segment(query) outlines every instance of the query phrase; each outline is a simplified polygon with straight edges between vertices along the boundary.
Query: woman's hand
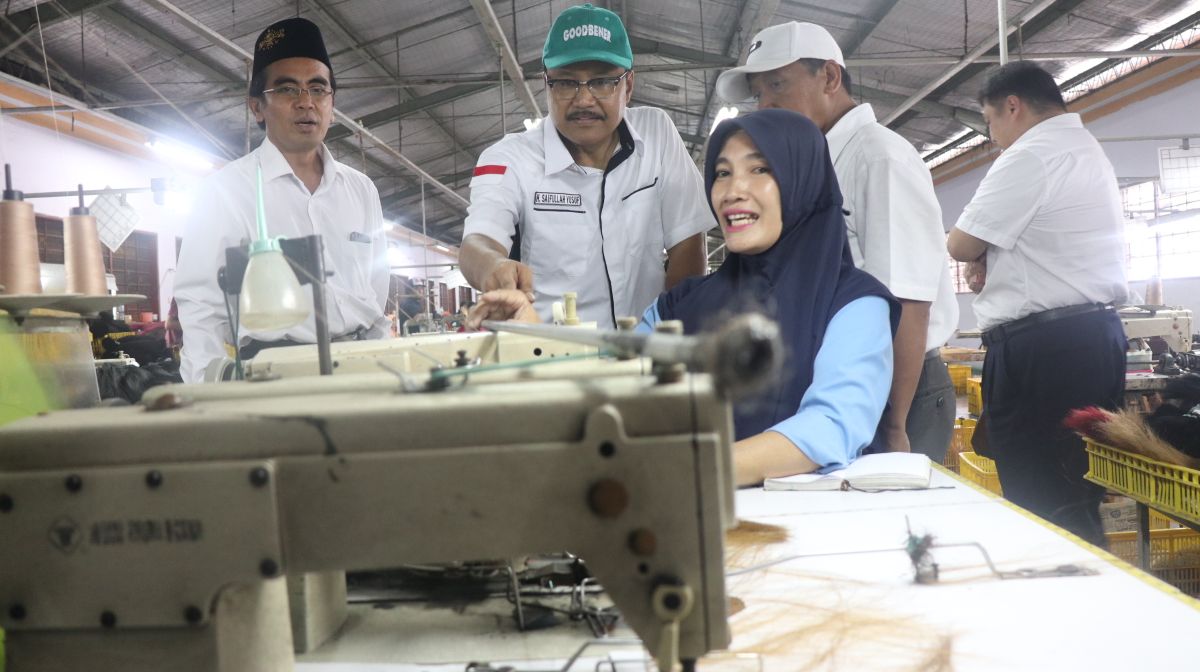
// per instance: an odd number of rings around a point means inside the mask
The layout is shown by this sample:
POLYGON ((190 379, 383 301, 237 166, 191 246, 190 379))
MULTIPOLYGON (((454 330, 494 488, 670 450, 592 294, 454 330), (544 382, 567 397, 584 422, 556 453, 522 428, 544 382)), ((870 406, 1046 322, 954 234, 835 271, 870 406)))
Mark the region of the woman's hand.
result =
POLYGON ((471 329, 478 329, 484 320, 513 321, 535 323, 539 323, 540 319, 532 304, 530 296, 524 291, 512 289, 502 289, 487 292, 481 295, 478 302, 471 310, 467 319, 467 327, 471 329))

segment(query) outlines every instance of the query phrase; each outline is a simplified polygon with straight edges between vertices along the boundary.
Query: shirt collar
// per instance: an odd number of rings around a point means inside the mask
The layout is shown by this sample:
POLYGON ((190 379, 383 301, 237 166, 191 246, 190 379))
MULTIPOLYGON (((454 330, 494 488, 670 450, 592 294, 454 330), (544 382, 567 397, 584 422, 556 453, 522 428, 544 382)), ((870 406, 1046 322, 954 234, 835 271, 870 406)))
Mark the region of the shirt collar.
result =
POLYGON ((831 161, 836 162, 840 154, 861 127, 877 122, 872 106, 868 102, 857 105, 845 113, 834 125, 826 135, 831 161))
MULTIPOLYGON (((545 163, 544 173, 548 176, 562 171, 575 164, 575 161, 565 146, 559 133, 550 117, 545 117, 542 124, 543 140, 545 163)), ((621 123, 628 131, 633 141, 635 153, 641 156, 644 152, 644 141, 633 125, 628 123, 628 116, 621 123)))
POLYGON ((574 164, 574 160, 562 141, 551 117, 545 117, 542 126, 544 151, 545 155, 545 175, 549 176, 562 171, 574 164))
MULTIPOLYGON (((287 175, 294 175, 294 171, 286 159, 278 149, 268 138, 264 138, 259 150, 259 160, 262 170, 264 182, 287 175)), ((322 185, 327 181, 332 182, 342 170, 342 165, 336 161, 326 145, 321 144, 323 170, 322 185)))
POLYGON ((1063 113, 1037 123, 1022 135, 1018 139, 1009 149, 1017 148, 1032 141, 1042 135, 1060 130, 1075 128, 1084 128, 1079 113, 1063 113))

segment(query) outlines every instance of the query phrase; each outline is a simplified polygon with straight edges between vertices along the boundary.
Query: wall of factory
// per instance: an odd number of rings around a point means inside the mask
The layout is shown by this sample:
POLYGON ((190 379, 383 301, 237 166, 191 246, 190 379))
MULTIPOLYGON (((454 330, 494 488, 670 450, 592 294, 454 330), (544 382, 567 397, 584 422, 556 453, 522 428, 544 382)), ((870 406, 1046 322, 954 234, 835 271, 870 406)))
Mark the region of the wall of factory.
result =
MULTIPOLYGON (((1193 80, 1158 95, 1147 97, 1116 112, 1087 124, 1088 129, 1099 138, 1200 133, 1195 110, 1200 109, 1200 80, 1193 80)), ((1158 176, 1158 147, 1179 146, 1179 140, 1149 140, 1133 142, 1106 142, 1102 145, 1120 179, 1152 179, 1158 176)), ((942 209, 944 226, 948 230, 955 223, 989 168, 990 163, 937 185, 936 192, 942 209)), ((1200 259, 1196 259, 1196 277, 1167 279, 1163 280, 1163 295, 1166 303, 1191 309, 1196 316, 1200 316, 1200 259)), ((971 308, 973 294, 959 294, 960 314, 960 330, 975 329, 975 318, 971 308)), ((1133 282, 1130 288, 1144 294, 1144 282, 1133 282)), ((964 345, 977 344, 978 340, 959 342, 964 345)), ((1200 140, 1192 140, 1196 145, 1200 147, 1200 140)))
MULTIPOLYGON (((152 177, 175 178, 179 181, 194 181, 199 174, 161 162, 143 159, 120 153, 6 116, 0 116, 0 161, 12 165, 15 188, 27 193, 74 190, 78 184, 83 184, 85 190, 108 188, 149 188, 152 177)), ((127 195, 127 203, 136 210, 140 218, 137 229, 158 234, 158 262, 161 314, 165 314, 171 298, 175 265, 175 237, 181 235, 183 204, 174 198, 163 205, 155 204, 152 193, 127 195)), ((29 199, 38 214, 64 218, 78 201, 75 197, 29 199)), ((87 195, 84 203, 89 203, 96 197, 87 195)))

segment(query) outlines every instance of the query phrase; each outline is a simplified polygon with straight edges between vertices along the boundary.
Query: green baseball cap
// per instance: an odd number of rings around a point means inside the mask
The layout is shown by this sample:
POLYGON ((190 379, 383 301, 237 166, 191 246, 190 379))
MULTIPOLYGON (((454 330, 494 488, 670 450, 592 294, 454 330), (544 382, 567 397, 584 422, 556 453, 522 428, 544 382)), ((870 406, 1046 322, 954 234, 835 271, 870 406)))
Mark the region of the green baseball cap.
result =
POLYGON ((599 61, 632 70, 633 58, 627 33, 618 15, 606 9, 596 7, 590 4, 584 4, 566 9, 556 18, 548 34, 543 51, 544 67, 548 69, 561 67, 584 61, 599 61))

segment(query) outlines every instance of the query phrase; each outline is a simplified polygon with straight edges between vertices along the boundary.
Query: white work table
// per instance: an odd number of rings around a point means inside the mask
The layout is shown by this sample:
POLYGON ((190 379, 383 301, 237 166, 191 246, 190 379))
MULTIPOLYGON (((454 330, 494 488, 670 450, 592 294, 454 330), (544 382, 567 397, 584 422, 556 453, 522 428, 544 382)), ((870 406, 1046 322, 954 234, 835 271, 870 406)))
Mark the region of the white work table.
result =
MULTIPOLYGON (((946 472, 936 471, 933 485, 950 489, 892 492, 768 492, 757 489, 737 492, 737 517, 787 528, 790 539, 733 556, 726 592, 746 606, 729 620, 734 634, 733 651, 757 652, 759 661, 720 656, 700 663, 700 670, 795 672, 799 670, 952 670, 962 671, 1177 670, 1200 668, 1200 603, 946 472), (978 550, 970 547, 932 548, 941 572, 937 584, 916 585, 909 556, 902 551, 866 552, 904 547, 907 521, 915 534, 933 534, 936 544, 976 542, 985 547, 1000 570, 1047 569, 1069 564, 1098 570, 1098 575, 1004 580, 993 575, 978 550), (738 575, 737 567, 755 566, 796 555, 807 556, 738 575)), ((441 658, 407 653, 404 631, 386 637, 386 654, 369 642, 383 633, 370 622, 389 616, 361 612, 333 642, 302 658, 296 669, 307 672, 461 671, 468 660, 515 661, 519 669, 554 669, 587 638, 583 630, 487 636, 476 646, 463 631, 423 632, 420 650, 436 650, 438 637, 461 657, 441 658)), ((590 657, 572 670, 596 670, 596 657, 590 657)), ((618 672, 642 666, 616 666, 618 672)), ((502 619, 487 618, 492 628, 502 619)))

